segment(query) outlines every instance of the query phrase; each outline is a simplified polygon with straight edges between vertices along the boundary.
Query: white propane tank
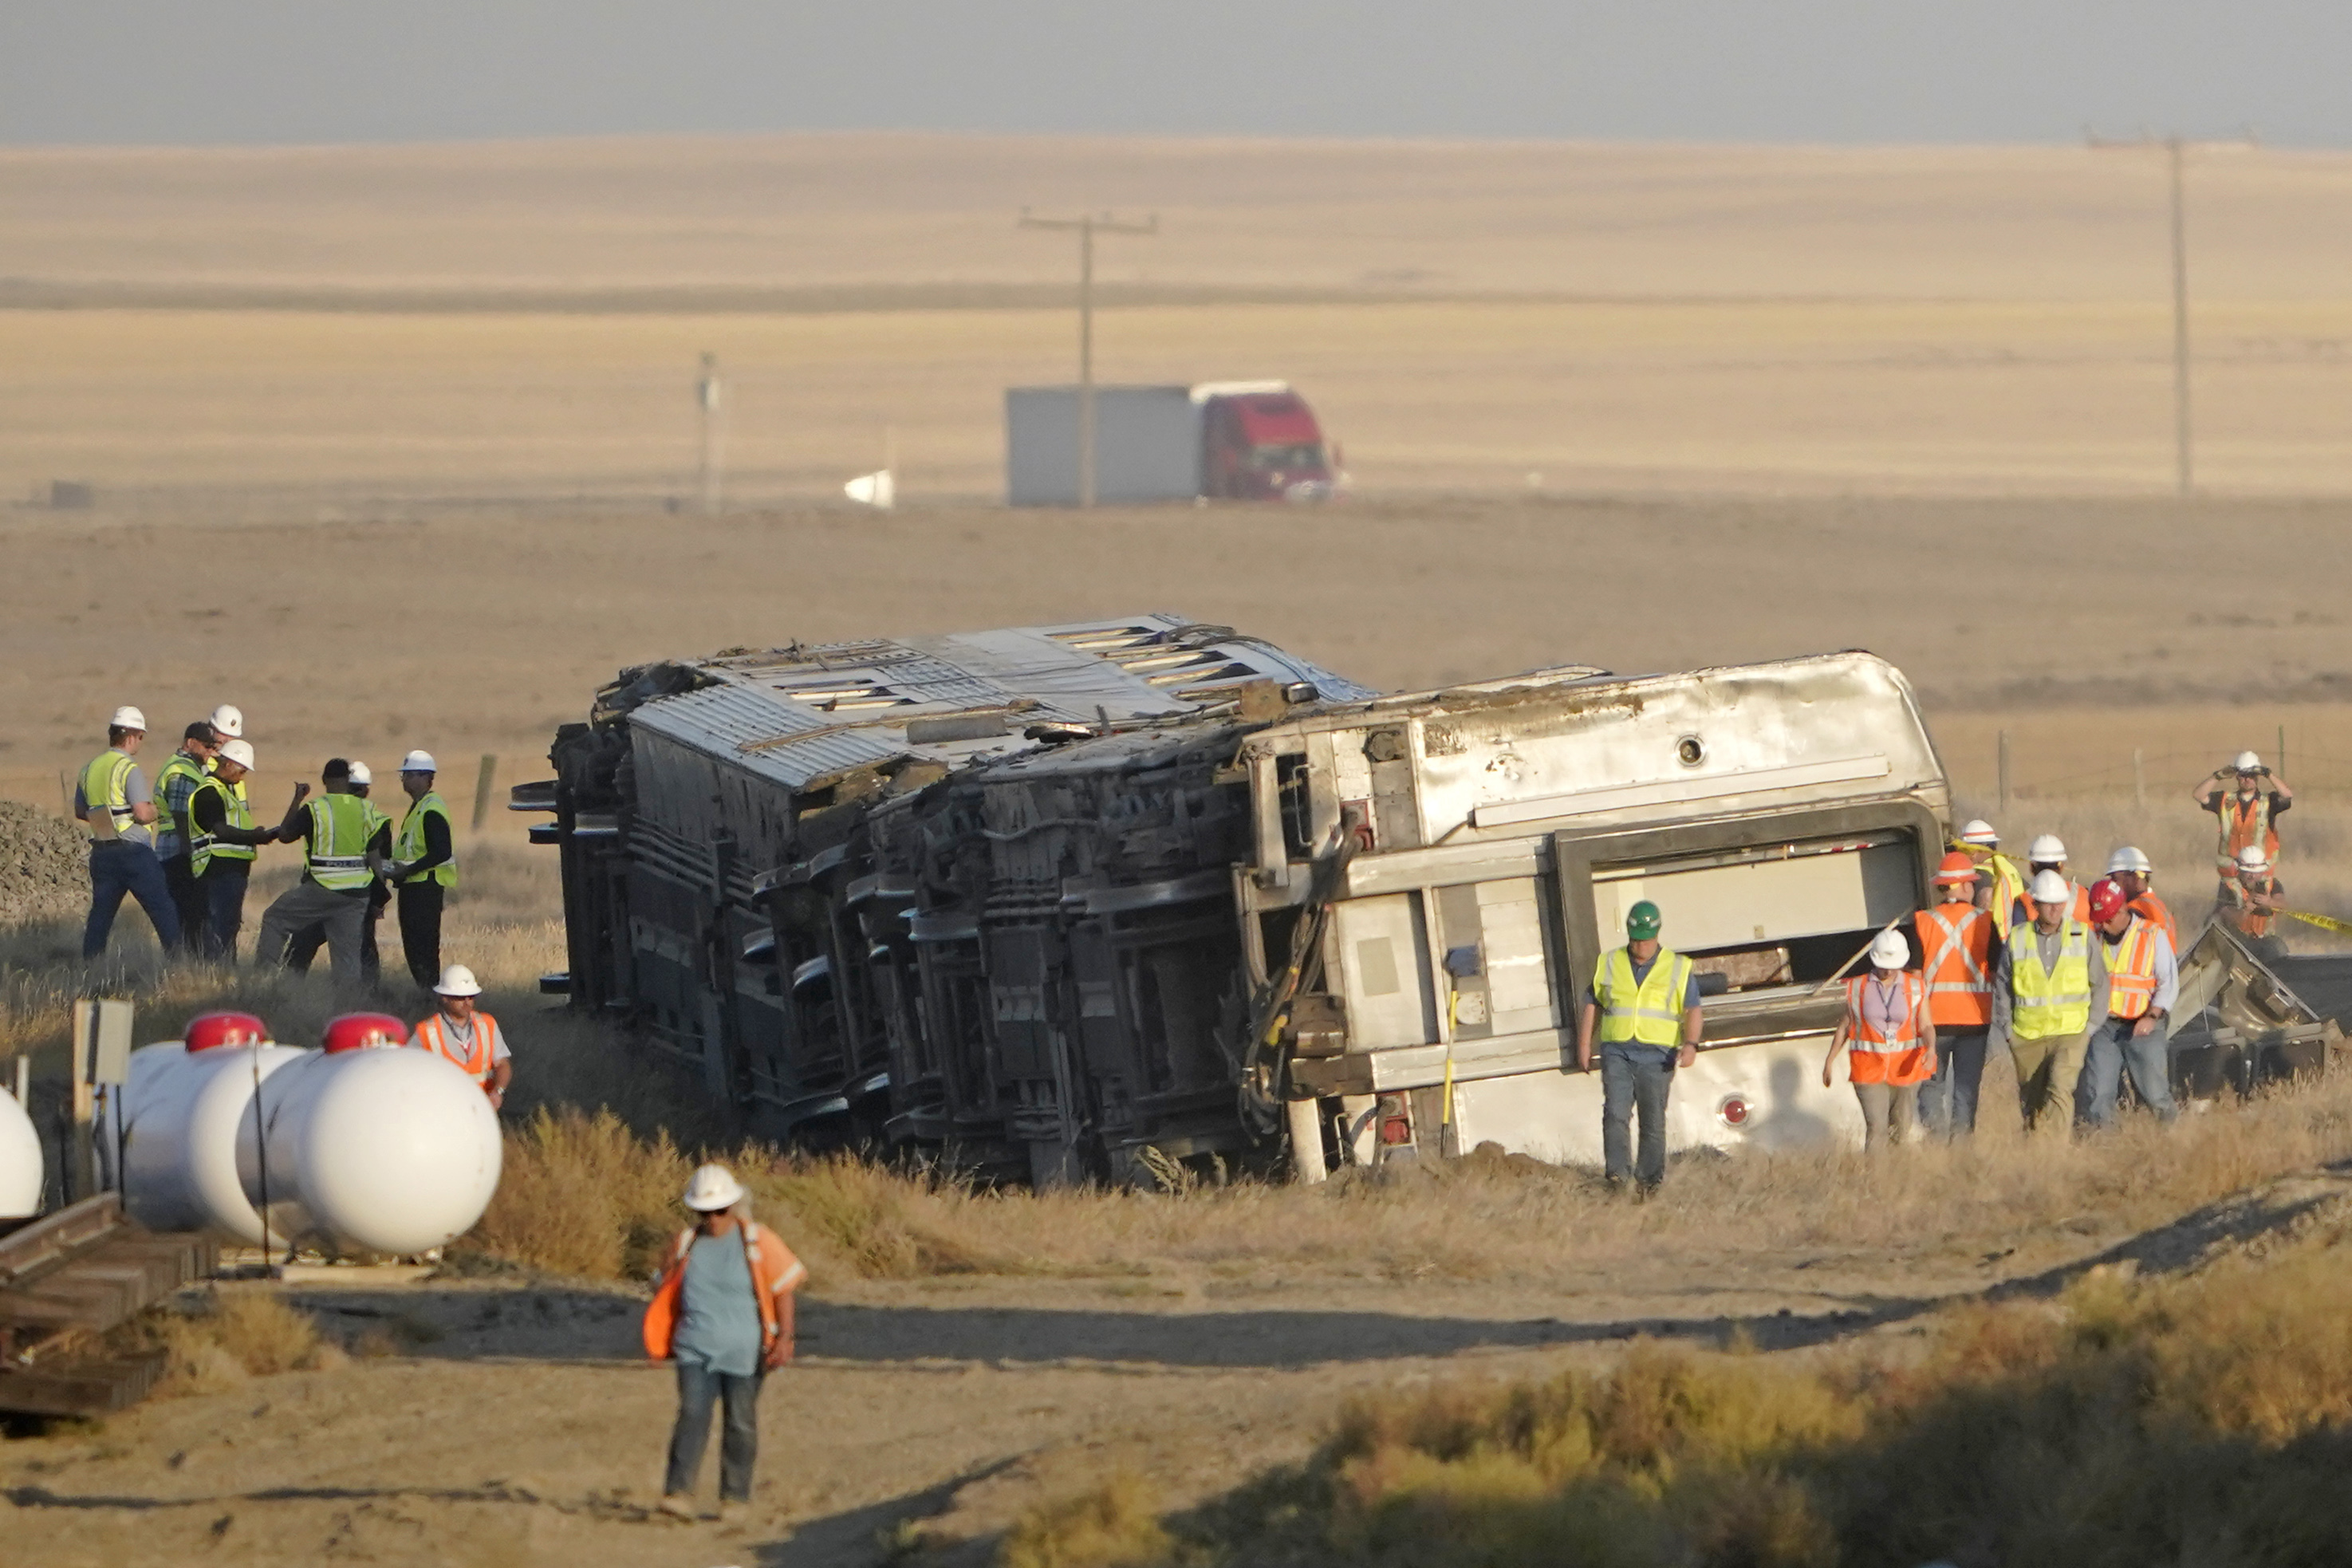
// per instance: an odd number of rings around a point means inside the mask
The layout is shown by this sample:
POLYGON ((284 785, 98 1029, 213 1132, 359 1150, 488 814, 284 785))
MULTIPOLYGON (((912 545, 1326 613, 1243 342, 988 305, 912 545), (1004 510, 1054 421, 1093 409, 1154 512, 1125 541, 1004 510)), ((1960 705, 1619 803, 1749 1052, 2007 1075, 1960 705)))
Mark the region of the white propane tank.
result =
POLYGON ((256 1086, 306 1053, 266 1041, 266 1027, 250 1015, 215 1014, 192 1021, 184 1041, 152 1045, 132 1052, 119 1119, 108 1117, 104 1135, 129 1214, 141 1224, 155 1230, 210 1229, 249 1246, 264 1240, 260 1217, 243 1192, 234 1142, 240 1122, 246 1121, 256 1086))
POLYGON ((38 1213, 44 1184, 45 1168, 42 1146, 32 1121, 12 1093, 0 1089, 0 1220, 28 1219, 38 1213))
MULTIPOLYGON (((489 1099, 468 1075, 435 1052, 339 1042, 374 1021, 360 1015, 331 1023, 328 1050, 306 1053, 265 1081, 260 1108, 267 1138, 257 1145, 253 1109, 246 1109, 235 1148, 245 1197, 254 1204, 264 1199, 262 1153, 267 1154, 268 1204, 273 1234, 328 1250, 410 1256, 446 1245, 475 1226, 496 1191, 501 1169, 502 1138, 489 1099)), ((387 1043, 405 1041, 406 1025, 383 1016, 387 1043)))

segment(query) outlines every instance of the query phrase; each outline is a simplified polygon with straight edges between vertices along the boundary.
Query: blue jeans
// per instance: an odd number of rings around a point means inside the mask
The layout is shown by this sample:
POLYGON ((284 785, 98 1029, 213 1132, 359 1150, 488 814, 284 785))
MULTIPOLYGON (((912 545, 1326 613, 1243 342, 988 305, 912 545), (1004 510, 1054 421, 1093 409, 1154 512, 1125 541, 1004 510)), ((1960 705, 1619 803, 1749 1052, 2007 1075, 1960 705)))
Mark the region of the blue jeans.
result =
POLYGON ((1630 1173, 1644 1187, 1655 1188, 1663 1180, 1666 1151, 1666 1109, 1675 1067, 1676 1050, 1633 1042, 1603 1044, 1599 1053, 1603 1084, 1603 1137, 1605 1173, 1612 1182, 1622 1182, 1630 1173), (1638 1162, 1632 1157, 1631 1122, 1638 1107, 1640 1120, 1638 1162))
POLYGON ((1948 1029, 1937 1027, 1937 1068, 1933 1078, 1920 1087, 1918 1108, 1922 1121, 1931 1136, 1941 1138, 1968 1135, 1974 1131, 1988 1041, 1987 1029, 1948 1029))
POLYGON ((166 954, 181 944, 181 925, 162 865, 152 848, 146 844, 119 839, 92 844, 89 861, 92 900, 83 939, 83 959, 94 959, 103 954, 120 906, 126 894, 134 899, 150 920, 166 954))
POLYGON ((2167 1030, 2160 1026, 2143 1037, 2133 1038, 2134 1021, 2111 1017, 2092 1033, 2078 1089, 2080 1119, 2092 1127, 2106 1128, 2116 1123, 2120 1081, 2126 1069, 2141 1103, 2168 1125, 2179 1114, 2169 1089, 2167 1030))
POLYGON ((716 1373, 698 1362, 680 1360, 677 1365, 679 1408, 669 1449, 664 1494, 683 1497, 693 1493, 709 1429, 714 1404, 723 1403, 724 1421, 721 1437, 720 1495, 722 1501, 748 1502, 751 1495, 752 1471, 758 1447, 757 1402, 764 1373, 740 1376, 716 1373))
POLYGON ((253 862, 215 858, 197 882, 206 900, 207 919, 203 954, 207 959, 234 963, 243 921, 243 910, 253 862))

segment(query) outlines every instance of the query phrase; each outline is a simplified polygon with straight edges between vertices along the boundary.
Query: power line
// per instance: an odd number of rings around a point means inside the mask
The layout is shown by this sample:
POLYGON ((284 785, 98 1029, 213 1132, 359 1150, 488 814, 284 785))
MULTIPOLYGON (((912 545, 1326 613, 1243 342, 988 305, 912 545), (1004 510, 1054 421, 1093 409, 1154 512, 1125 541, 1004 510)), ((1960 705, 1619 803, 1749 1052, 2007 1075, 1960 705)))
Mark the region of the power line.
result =
POLYGON ((1018 220, 1018 227, 1078 233, 1080 258, 1079 310, 1079 389, 1077 416, 1079 506, 1091 509, 1097 502, 1095 434, 1096 417, 1092 357, 1093 322, 1094 237, 1098 233, 1150 236, 1158 232, 1156 213, 1139 223, 1119 220, 1108 213, 1088 213, 1067 218, 1036 217, 1024 206, 1018 220))

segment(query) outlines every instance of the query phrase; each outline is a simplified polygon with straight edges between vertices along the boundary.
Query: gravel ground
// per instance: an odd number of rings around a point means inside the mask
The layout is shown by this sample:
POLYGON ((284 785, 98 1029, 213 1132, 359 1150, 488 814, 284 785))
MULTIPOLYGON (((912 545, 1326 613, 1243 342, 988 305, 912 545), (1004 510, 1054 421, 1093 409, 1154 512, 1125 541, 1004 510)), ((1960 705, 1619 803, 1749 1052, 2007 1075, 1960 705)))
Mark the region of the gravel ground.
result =
POLYGON ((0 800, 0 925, 63 917, 87 909, 89 896, 87 840, 79 827, 48 812, 21 803, 0 800))

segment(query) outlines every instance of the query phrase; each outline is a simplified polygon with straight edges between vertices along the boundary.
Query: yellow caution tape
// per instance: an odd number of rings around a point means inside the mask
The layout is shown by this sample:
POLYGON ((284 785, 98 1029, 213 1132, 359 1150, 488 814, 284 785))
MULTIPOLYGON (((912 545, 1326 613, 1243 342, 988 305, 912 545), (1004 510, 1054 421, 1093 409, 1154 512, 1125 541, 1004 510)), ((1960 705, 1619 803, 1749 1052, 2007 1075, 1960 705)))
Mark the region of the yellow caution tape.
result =
POLYGON ((2292 910, 2281 911, 2297 920, 2334 931, 2352 933, 2352 922, 2332 917, 2292 910))

